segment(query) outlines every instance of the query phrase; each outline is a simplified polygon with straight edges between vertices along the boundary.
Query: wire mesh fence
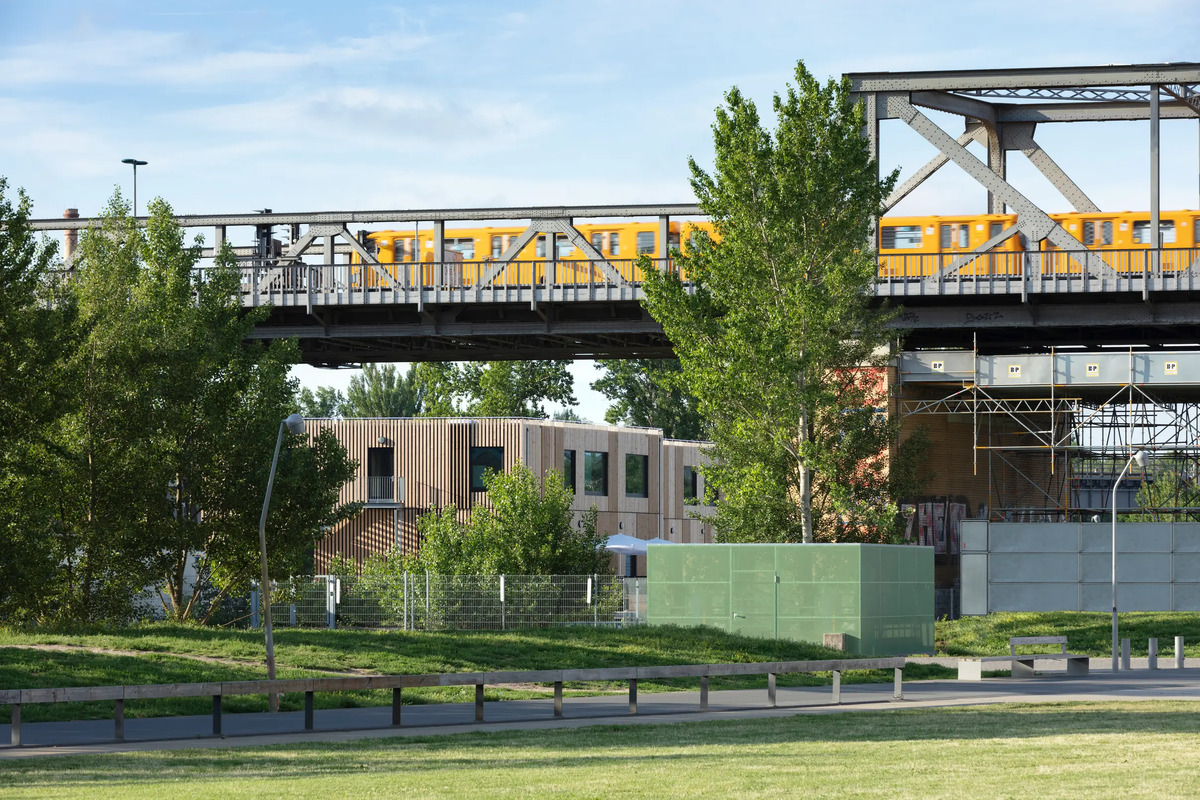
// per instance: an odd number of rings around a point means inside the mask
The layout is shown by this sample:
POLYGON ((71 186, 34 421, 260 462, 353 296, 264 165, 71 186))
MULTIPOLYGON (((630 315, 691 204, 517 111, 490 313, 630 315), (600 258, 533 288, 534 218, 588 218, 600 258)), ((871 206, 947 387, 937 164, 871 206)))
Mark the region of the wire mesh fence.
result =
MULTIPOLYGON (((433 575, 426 573, 405 573, 393 576, 318 576, 279 583, 272 590, 272 619, 274 627, 341 627, 412 630, 495 630, 573 625, 607 626, 643 624, 646 618, 646 579, 599 575, 433 575)), ((259 626, 257 592, 251 599, 251 626, 259 626)))

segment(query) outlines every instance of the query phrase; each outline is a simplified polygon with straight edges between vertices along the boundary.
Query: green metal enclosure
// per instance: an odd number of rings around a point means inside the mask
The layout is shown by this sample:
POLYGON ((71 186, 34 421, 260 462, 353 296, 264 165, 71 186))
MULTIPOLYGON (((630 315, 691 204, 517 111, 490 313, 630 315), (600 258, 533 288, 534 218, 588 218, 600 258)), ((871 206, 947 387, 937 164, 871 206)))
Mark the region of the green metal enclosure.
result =
POLYGON ((932 651, 934 644, 934 548, 908 545, 849 544, 700 544, 696 545, 650 545, 647 558, 647 620, 649 624, 706 625, 747 635, 822 643, 827 632, 845 634, 846 650, 869 656, 896 655, 932 651))

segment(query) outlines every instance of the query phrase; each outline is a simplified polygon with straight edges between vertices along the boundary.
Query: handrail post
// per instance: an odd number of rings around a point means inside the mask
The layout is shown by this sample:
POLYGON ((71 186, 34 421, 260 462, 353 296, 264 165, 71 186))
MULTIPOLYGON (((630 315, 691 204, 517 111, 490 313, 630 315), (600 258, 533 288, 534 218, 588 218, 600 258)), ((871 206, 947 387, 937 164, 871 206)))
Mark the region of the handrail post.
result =
POLYGON ((768 672, 767 678, 768 706, 773 708, 776 707, 776 701, 777 677, 775 672, 768 672))
POLYGON ((479 683, 475 685, 475 720, 481 723, 484 719, 484 684, 479 683))
POLYGON ((392 691, 392 725, 397 727, 401 725, 402 719, 402 691, 401 687, 394 687, 392 691))
POLYGON ((219 737, 222 733, 222 694, 214 694, 212 697, 212 734, 219 737))
POLYGON ((903 667, 896 667, 894 670, 893 699, 898 700, 903 700, 903 695, 902 681, 903 679, 903 667))
POLYGON ((637 692, 638 680, 635 678, 629 678, 629 714, 633 715, 637 715, 637 692))
POLYGON ((554 681, 554 718, 560 718, 563 716, 563 681, 554 681))
POLYGON ((1184 636, 1175 636, 1175 646, 1174 650, 1175 666, 1178 669, 1183 669, 1185 665, 1184 646, 1184 636))
POLYGON ((841 703, 841 670, 832 670, 832 703, 836 705, 841 703))
POLYGON ((21 746, 21 702, 11 704, 11 719, 10 742, 13 747, 17 747, 21 746))
POLYGON ((706 711, 709 709, 709 677, 707 674, 700 677, 700 711, 706 711))
POLYGON ((118 741, 123 741, 125 737, 124 699, 117 699, 115 702, 114 725, 114 738, 118 741))

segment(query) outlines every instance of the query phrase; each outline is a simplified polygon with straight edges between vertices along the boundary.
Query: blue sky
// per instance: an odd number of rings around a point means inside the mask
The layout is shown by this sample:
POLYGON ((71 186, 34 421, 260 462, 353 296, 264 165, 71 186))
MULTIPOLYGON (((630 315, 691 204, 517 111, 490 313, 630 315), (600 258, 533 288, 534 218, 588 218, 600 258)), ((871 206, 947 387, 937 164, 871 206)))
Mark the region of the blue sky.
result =
MULTIPOLYGON (((768 109, 771 93, 782 89, 800 58, 820 77, 852 72, 1200 61, 1200 20, 1194 0, 992 2, 624 2, 261 3, 249 2, 0 2, 0 174, 33 197, 35 216, 58 217, 67 206, 95 215, 118 185, 128 195, 131 173, 120 159, 134 156, 150 163, 139 171, 139 202, 161 195, 180 213, 244 212, 263 207, 284 211, 690 201, 686 159, 710 160, 712 112, 733 84, 768 109)), ((1103 209, 1148 208, 1147 125, 1044 125, 1037 139, 1103 209)), ((1163 125, 1163 207, 1197 207, 1197 141, 1200 124, 1191 120, 1163 125)), ((984 193, 950 166, 896 211, 948 213, 983 210, 984 193)), ((932 152, 910 132, 888 127, 881 160, 885 168, 916 169, 932 152)), ((1048 209, 1066 208, 1063 200, 1016 154, 1010 156, 1010 179, 1048 209)), ((582 415, 601 420, 605 401, 585 388, 594 371, 586 364, 576 367, 582 415)), ((304 382, 346 384, 350 373, 306 370, 304 382)))

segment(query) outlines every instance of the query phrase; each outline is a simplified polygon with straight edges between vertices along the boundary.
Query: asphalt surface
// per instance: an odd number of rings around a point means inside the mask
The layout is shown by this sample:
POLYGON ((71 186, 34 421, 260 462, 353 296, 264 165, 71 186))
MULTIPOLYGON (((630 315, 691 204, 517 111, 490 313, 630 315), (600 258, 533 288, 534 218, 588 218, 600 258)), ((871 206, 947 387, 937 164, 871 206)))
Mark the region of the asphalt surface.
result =
MULTIPOLYGON (((699 712, 699 692, 638 693, 638 715, 630 715, 627 694, 564 699, 562 719, 554 719, 552 699, 510 700, 485 703, 484 723, 474 722, 474 703, 404 705, 401 728, 391 726, 391 707, 315 710, 313 731, 305 731, 303 712, 223 714, 222 736, 212 736, 210 715, 125 720, 125 741, 115 742, 112 720, 22 723, 22 747, 10 747, 10 724, 0 725, 0 759, 109 752, 246 746, 393 737, 412 737, 484 731, 567 728, 604 724, 657 724, 880 710, 911 709, 1013 702, 1200 700, 1200 668, 1175 669, 1160 660, 1160 670, 1145 670, 1145 659, 1133 661, 1134 670, 1111 673, 1109 660, 1093 658, 1089 676, 1071 677, 1051 669, 1032 679, 988 678, 979 682, 948 680, 904 682, 902 700, 892 699, 892 683, 842 685, 842 704, 833 706, 830 687, 779 687, 776 708, 768 707, 766 689, 711 691, 708 712, 699 712)), ((915 662, 938 662, 943 659, 911 659, 915 662)))

